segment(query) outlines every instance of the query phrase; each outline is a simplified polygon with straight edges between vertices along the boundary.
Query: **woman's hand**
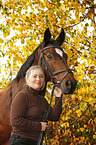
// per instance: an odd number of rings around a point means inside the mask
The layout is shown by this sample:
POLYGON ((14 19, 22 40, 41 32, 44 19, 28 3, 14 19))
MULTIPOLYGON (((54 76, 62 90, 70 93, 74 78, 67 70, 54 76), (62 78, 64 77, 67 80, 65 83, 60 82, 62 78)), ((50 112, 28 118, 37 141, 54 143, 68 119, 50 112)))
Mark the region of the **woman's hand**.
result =
POLYGON ((45 122, 41 122, 41 126, 42 125, 41 131, 45 131, 47 127, 47 123, 45 122))
POLYGON ((62 93, 63 93, 60 87, 56 86, 54 92, 56 97, 61 97, 62 93))

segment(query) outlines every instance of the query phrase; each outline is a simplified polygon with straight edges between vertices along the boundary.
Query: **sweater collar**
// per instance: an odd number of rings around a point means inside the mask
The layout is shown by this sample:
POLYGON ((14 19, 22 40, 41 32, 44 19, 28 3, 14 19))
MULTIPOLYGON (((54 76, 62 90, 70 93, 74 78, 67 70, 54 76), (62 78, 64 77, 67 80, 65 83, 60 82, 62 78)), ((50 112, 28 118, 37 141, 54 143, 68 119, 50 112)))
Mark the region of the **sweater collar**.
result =
POLYGON ((40 91, 38 91, 27 85, 26 88, 29 92, 30 90, 30 93, 34 94, 33 93, 37 95, 39 95, 40 91))

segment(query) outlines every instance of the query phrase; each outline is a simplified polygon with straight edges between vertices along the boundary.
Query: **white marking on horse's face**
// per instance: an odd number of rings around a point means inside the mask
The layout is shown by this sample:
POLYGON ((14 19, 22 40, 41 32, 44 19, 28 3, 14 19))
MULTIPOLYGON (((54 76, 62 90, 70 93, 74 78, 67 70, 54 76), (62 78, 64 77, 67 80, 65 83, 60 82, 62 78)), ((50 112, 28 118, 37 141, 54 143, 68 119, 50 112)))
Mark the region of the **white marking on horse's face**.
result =
POLYGON ((56 53, 58 53, 63 59, 63 51, 57 48, 55 48, 56 53))

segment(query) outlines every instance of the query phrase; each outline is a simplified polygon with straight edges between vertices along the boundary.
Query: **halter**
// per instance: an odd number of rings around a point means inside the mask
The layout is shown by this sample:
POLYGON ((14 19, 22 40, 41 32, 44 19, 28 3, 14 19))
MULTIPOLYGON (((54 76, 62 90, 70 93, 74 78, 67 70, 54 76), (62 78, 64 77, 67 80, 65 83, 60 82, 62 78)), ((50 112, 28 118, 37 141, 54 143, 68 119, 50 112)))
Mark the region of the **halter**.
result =
POLYGON ((52 46, 46 47, 42 49, 42 46, 40 47, 41 51, 40 62, 40 66, 42 66, 42 59, 43 59, 45 66, 47 70, 50 75, 51 79, 51 81, 54 85, 54 80, 56 77, 57 81, 56 85, 57 84, 60 84, 61 87, 61 84, 64 79, 68 73, 72 73, 73 72, 69 69, 66 69, 58 71, 54 73, 52 72, 47 63, 43 53, 45 50, 52 48, 58 48, 62 50, 63 52, 63 48, 60 46, 52 46), (63 72, 66 72, 62 79, 60 80, 58 80, 59 79, 55 76, 58 74, 63 72))
MULTIPOLYGON (((47 115, 46 116, 48 116, 49 111, 50 113, 51 105, 53 97, 54 90, 57 84, 60 84, 61 87, 61 84, 64 79, 68 73, 72 73, 73 72, 69 69, 66 69, 58 71, 54 73, 52 72, 47 63, 43 53, 45 50, 52 48, 58 48, 62 50, 63 52, 63 48, 60 46, 52 46, 46 47, 42 49, 42 46, 40 46, 41 51, 40 62, 40 66, 42 66, 42 59, 44 62, 45 66, 47 70, 50 75, 51 79, 51 81, 53 84, 53 86, 51 94, 51 99, 50 104, 47 115), (63 72, 66 72, 61 80, 58 80, 59 79, 55 76, 58 74, 63 72), (54 78, 56 78, 57 80, 57 81, 56 85, 54 82, 54 78)), ((57 104, 54 109, 51 115, 51 116, 49 116, 49 120, 50 119, 54 111, 59 102, 63 95, 62 94, 60 98, 57 103, 57 104)), ((48 118, 48 117, 45 117, 47 118, 48 118)))

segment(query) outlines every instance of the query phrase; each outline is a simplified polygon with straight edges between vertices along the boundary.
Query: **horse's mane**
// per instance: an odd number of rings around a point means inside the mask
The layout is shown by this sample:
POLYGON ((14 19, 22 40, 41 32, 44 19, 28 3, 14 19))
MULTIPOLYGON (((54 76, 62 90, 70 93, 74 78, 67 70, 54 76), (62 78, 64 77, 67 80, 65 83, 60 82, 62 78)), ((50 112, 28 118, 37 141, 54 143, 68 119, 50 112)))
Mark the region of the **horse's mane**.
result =
MULTIPOLYGON (((36 49, 27 59, 23 65, 21 67, 18 73, 17 74, 16 78, 19 82, 20 78, 24 78, 26 74, 26 72, 32 65, 34 61, 35 56, 38 54, 38 48, 43 44, 41 43, 36 49)), ((53 39, 49 39, 51 40, 47 43, 51 43, 52 44, 57 45, 57 42, 53 39)), ((45 44, 45 48, 47 45, 49 44, 45 44)))
POLYGON ((24 78, 26 74, 26 72, 32 65, 34 61, 36 54, 38 54, 38 48, 41 46, 39 45, 35 50, 27 59, 25 62, 21 67, 18 73, 17 74, 16 78, 19 82, 20 78, 24 78))

